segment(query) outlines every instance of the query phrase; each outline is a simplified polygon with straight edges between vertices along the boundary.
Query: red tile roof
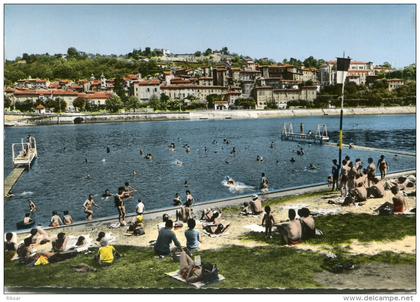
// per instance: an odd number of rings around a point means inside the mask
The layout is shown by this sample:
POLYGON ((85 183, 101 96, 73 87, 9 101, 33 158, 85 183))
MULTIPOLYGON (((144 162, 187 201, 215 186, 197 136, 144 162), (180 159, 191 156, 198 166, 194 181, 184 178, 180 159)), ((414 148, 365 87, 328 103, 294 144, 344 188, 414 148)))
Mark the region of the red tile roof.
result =
POLYGON ((111 93, 98 92, 94 93, 82 93, 78 94, 78 97, 86 100, 91 99, 108 99, 112 97, 114 95, 111 93))
POLYGON ((136 85, 143 86, 155 86, 160 85, 160 81, 156 79, 151 79, 153 80, 142 80, 135 83, 136 85))

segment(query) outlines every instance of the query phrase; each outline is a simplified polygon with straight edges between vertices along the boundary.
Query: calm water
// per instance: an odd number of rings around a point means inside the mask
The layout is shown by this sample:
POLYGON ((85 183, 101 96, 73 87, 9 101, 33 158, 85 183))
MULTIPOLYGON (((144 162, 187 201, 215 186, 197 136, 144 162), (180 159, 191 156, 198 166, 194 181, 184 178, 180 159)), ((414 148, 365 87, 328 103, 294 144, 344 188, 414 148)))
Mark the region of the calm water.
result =
MULTIPOLYGON (((37 138, 39 156, 30 172, 25 174, 14 188, 15 196, 5 202, 5 229, 14 229, 16 222, 22 218, 27 209, 27 199, 32 197, 42 210, 35 217, 36 223, 48 225, 52 210, 69 210, 76 220, 84 220, 82 205, 89 193, 96 194, 96 201, 102 207, 95 210, 95 218, 117 214, 112 200, 101 200, 102 193, 108 188, 113 192, 126 181, 139 190, 134 199, 127 203, 127 211, 134 211, 137 198, 143 198, 148 209, 170 206, 177 191, 185 198, 184 180, 188 180, 189 188, 198 202, 252 192, 253 188, 240 192, 231 192, 221 182, 228 175, 247 186, 258 187, 261 171, 269 177, 272 190, 325 181, 330 172, 331 160, 337 157, 337 148, 315 145, 303 145, 305 156, 296 156, 297 143, 280 141, 280 132, 284 122, 293 122, 296 130, 302 121, 305 125, 305 131, 314 130, 319 122, 327 124, 332 140, 338 140, 338 117, 310 117, 306 118, 250 120, 153 122, 85 125, 43 126, 32 128, 5 128, 5 176, 12 170, 11 145, 30 133, 37 138), (153 153, 155 160, 149 161, 138 155, 141 147, 145 153, 153 153), (309 172, 304 168, 311 163, 316 164, 320 169, 309 172), (173 141, 176 145, 176 152, 169 151, 168 146, 173 141), (192 150, 189 154, 181 147, 188 143, 192 150), (256 155, 263 156, 264 162, 256 162, 256 155), (237 151, 235 155, 229 154, 234 145, 237 151), (176 166, 175 160, 183 161, 183 166, 176 166), (223 144, 224 137, 230 141, 229 145, 223 144), (133 170, 139 172, 136 176, 131 175, 133 170), (290 162, 291 157, 296 159, 295 163, 290 162), (111 153, 105 152, 108 145, 111 153), (273 140, 274 148, 269 147, 273 140)), ((346 117, 344 125, 346 142, 375 147, 415 151, 415 115, 399 116, 346 117)), ((396 160, 389 158, 392 170, 415 168, 415 158, 401 156, 396 160)), ((349 154, 352 159, 359 157, 366 163, 369 156, 379 158, 378 153, 345 150, 343 154, 349 154)))

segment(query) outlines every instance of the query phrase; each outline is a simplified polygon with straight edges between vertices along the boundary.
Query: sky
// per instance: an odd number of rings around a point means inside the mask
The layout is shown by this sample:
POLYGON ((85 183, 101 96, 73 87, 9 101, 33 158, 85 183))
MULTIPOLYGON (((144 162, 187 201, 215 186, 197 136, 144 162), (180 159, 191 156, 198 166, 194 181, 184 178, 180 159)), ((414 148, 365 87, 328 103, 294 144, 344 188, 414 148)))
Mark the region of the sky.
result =
POLYGON ((148 47, 167 49, 174 53, 191 53, 197 50, 220 49, 225 46, 232 52, 247 55, 253 58, 267 57, 279 61, 292 57, 302 60, 310 56, 329 60, 342 55, 343 51, 354 60, 371 61, 378 65, 386 61, 397 67, 403 67, 415 62, 415 36, 416 24, 415 5, 217 5, 14 5, 6 4, 5 9, 5 59, 14 59, 24 53, 65 53, 69 47, 75 47, 79 50, 89 53, 111 54, 125 54, 135 49, 148 47))

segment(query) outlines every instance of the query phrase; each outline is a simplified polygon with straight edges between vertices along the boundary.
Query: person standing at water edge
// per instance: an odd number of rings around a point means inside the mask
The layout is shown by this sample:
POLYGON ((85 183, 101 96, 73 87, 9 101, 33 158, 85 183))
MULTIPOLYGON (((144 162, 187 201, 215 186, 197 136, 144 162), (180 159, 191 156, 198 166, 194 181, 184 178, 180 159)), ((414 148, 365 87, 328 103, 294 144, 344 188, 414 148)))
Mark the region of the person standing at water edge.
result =
POLYGON ((144 211, 144 204, 142 200, 140 199, 138 199, 138 203, 136 207, 136 213, 139 215, 143 215, 144 211))
POLYGON ((348 192, 347 181, 348 183, 348 170, 347 161, 345 158, 342 162, 341 173, 341 178, 340 185, 341 195, 342 197, 346 197, 348 192))
POLYGON ((389 165, 385 159, 385 156, 383 155, 381 155, 379 160, 378 161, 377 165, 379 168, 381 175, 381 179, 384 179, 388 171, 389 167, 389 165))
POLYGON ((371 186, 371 182, 374 181, 376 173, 376 167, 372 158, 368 158, 368 165, 366 173, 367 174, 368 186, 369 187, 371 186))
POLYGON ((91 194, 89 194, 88 198, 84 203, 83 205, 84 211, 86 215, 86 219, 88 220, 92 220, 93 218, 93 210, 94 206, 98 207, 93 198, 93 195, 91 194))
POLYGON ((332 191, 337 190, 338 188, 339 170, 340 168, 338 164, 336 159, 335 159, 331 162, 333 163, 332 170, 332 191))
POLYGON ((189 190, 187 190, 186 193, 186 200, 185 205, 186 207, 190 207, 192 206, 194 202, 194 198, 189 190))
POLYGON ((119 223, 122 225, 126 225, 125 218, 126 213, 125 204, 125 199, 127 198, 126 193, 124 189, 124 187, 119 187, 118 190, 118 194, 114 196, 115 207, 117 207, 119 218, 119 223))
POLYGON ((52 215, 50 222, 50 226, 54 227, 58 227, 62 225, 63 223, 60 217, 57 212, 58 211, 54 211, 53 210, 52 215))
POLYGON ((260 187, 261 191, 268 191, 269 185, 269 181, 266 175, 264 174, 266 173, 262 173, 261 176, 261 180, 260 187))

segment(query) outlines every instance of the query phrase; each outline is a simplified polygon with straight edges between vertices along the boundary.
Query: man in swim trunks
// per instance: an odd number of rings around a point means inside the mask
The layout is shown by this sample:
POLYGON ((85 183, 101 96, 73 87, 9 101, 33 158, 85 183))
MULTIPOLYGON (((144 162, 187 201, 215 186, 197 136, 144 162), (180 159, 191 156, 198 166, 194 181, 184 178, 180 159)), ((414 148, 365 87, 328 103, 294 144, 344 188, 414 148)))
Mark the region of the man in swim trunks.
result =
POLYGON ((89 194, 88 198, 84 203, 83 205, 84 211, 86 215, 86 219, 88 220, 92 220, 93 218, 93 210, 94 206, 98 207, 93 198, 93 195, 91 194, 89 194))

